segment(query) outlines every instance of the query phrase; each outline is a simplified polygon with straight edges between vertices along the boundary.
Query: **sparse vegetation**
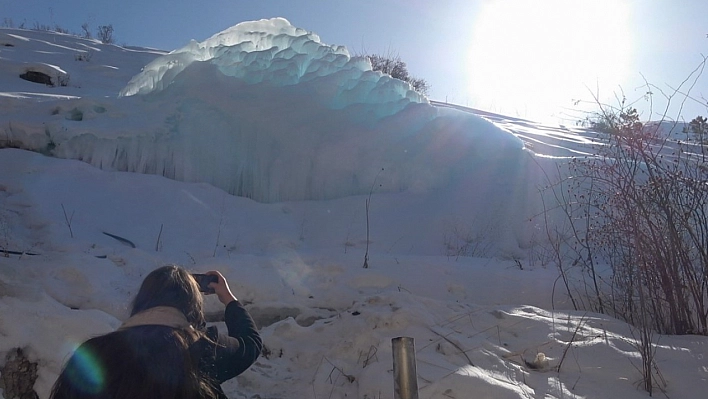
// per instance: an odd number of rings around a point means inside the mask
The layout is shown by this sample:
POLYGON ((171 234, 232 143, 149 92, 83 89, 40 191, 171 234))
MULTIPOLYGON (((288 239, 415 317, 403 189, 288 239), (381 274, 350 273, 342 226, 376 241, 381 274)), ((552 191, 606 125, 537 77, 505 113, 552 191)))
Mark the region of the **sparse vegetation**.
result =
MULTIPOLYGON (((559 166, 557 175, 543 191, 556 200, 545 210, 556 209, 562 211, 561 223, 546 223, 548 234, 563 281, 574 307, 605 313, 627 321, 635 327, 636 347, 642 359, 642 387, 651 394, 654 388, 662 389, 662 379, 654 360, 656 346, 654 332, 665 334, 708 334, 708 183, 708 168, 701 153, 696 151, 696 144, 677 140, 658 123, 646 124, 641 121, 637 110, 621 102, 619 107, 600 106, 600 112, 593 116, 590 126, 600 132, 592 156, 572 159, 565 167, 559 166), (578 287, 576 277, 581 277, 578 287)), ((688 128, 701 132, 703 118, 697 118, 688 128)))
POLYGON ((37 31, 52 31, 52 29, 50 25, 42 24, 37 21, 35 21, 31 29, 37 31))
POLYGON ((569 168, 574 181, 570 187, 572 209, 570 222, 576 226, 574 237, 578 263, 583 265, 591 276, 597 301, 594 305, 598 311, 614 313, 636 325, 645 321, 660 333, 677 334, 708 334, 708 242, 708 169, 702 157, 698 156, 691 145, 668 138, 659 125, 645 126, 634 108, 620 108, 614 111, 603 110, 598 116, 611 129, 597 148, 597 156, 573 161, 569 168), (597 262, 608 262, 612 272, 611 281, 602 281, 596 270, 597 262), (611 286, 610 297, 599 287, 604 284, 611 286), (604 307, 603 298, 610 308, 604 307))
POLYGON ((428 95, 430 86, 426 80, 417 78, 410 75, 405 62, 403 62, 398 54, 390 53, 386 55, 368 54, 362 56, 371 61, 372 69, 375 71, 380 71, 391 76, 392 77, 408 83, 412 86, 414 90, 423 95, 428 95))
MULTIPOLYGON (((370 209, 371 199, 374 191, 376 187, 376 181, 381 173, 385 170, 382 167, 375 177, 373 182, 368 196, 365 203, 366 219, 366 249, 364 259, 363 268, 369 268, 369 254, 370 234, 370 209)), ((346 251, 346 243, 345 245, 345 253, 346 251)))
POLYGON ((83 51, 85 52, 80 52, 76 54, 75 55, 75 60, 77 61, 81 61, 90 62, 91 59, 93 55, 93 52, 89 51, 83 51))
POLYGON ((469 226, 465 226, 459 223, 452 223, 445 232, 443 236, 443 244, 445 255, 448 259, 453 258, 457 260, 461 257, 483 257, 488 255, 491 244, 484 230, 485 229, 474 229, 469 226))
POLYGON ((54 31, 58 33, 69 34, 70 34, 69 30, 60 26, 57 23, 54 27, 54 31))
POLYGON ((81 27, 83 32, 82 36, 87 39, 91 39, 92 37, 91 30, 90 32, 90 27, 88 22, 86 22, 81 25, 81 27))
MULTIPOLYGON (((90 24, 86 22, 81 25, 81 33, 72 32, 67 28, 65 28, 58 24, 53 22, 49 24, 42 23, 38 21, 34 21, 30 28, 31 30, 40 31, 54 32, 71 35, 88 39, 92 39, 93 35, 91 32, 90 24)), ((114 31, 112 24, 98 26, 96 30, 97 33, 96 38, 105 44, 115 44, 114 31)), ((15 24, 12 18, 4 17, 0 26, 7 28, 15 28, 15 24)), ((17 26, 20 29, 25 29, 26 21, 24 21, 17 26)), ((53 15, 50 8, 50 12, 53 21, 53 15)))
POLYGON ((703 158, 702 159, 704 162, 705 152, 705 146, 708 145, 708 119, 705 117, 699 115, 688 123, 688 125, 684 127, 683 131, 688 134, 692 136, 691 138, 700 146, 700 151, 703 158))
POLYGON ((104 25, 98 26, 97 31, 97 37, 101 42, 105 44, 109 44, 114 43, 114 39, 113 35, 114 31, 112 24, 104 25))

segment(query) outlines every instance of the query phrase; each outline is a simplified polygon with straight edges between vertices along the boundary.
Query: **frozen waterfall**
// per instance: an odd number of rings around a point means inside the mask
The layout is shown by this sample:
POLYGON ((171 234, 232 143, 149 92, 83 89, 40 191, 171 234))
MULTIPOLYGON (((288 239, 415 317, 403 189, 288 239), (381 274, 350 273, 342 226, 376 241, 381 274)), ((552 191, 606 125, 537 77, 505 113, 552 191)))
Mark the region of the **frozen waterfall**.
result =
POLYGON ((317 35, 292 26, 285 18, 240 23, 200 43, 193 41, 184 47, 153 59, 125 87, 118 98, 86 97, 51 102, 38 123, 13 122, 7 136, 16 143, 62 158, 78 159, 103 169, 160 175, 181 181, 209 183, 232 194, 264 202, 329 199, 369 193, 375 185, 376 192, 424 191, 442 189, 456 182, 489 180, 494 168, 512 167, 521 169, 523 144, 518 138, 477 116, 452 109, 435 107, 404 82, 372 70, 368 59, 352 57, 344 47, 323 44, 317 35))

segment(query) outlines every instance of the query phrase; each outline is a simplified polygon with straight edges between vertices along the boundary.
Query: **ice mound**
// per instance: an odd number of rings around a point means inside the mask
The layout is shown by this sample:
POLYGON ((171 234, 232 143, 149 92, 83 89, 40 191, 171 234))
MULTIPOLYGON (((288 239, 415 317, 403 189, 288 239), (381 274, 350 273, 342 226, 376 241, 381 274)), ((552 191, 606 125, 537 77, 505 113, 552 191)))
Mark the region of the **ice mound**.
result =
POLYGON ((200 43, 193 40, 187 45, 155 60, 146 66, 142 72, 133 78, 121 92, 121 97, 159 92, 185 76, 180 76, 192 64, 198 62, 213 63, 223 75, 239 79, 247 84, 266 83, 275 86, 286 86, 319 81, 318 90, 321 100, 332 108, 339 109, 358 103, 374 104, 397 103, 398 107, 388 107, 390 113, 398 111, 409 102, 425 103, 428 99, 413 90, 409 84, 372 70, 369 61, 362 57, 352 57, 344 46, 334 46, 323 44, 318 35, 293 26, 284 18, 244 22, 221 32, 200 43))
MULTIPOLYGON (((0 117, 8 114, 8 141, 15 147, 30 149, 57 157, 84 161, 102 169, 158 175, 179 181, 208 183, 231 194, 265 202, 332 199, 371 193, 422 192, 449 188, 456 184, 467 186, 489 181, 506 167, 524 171, 523 143, 514 135, 473 114, 432 105, 405 82, 372 70, 368 59, 351 57, 344 47, 321 44, 319 36, 291 26, 286 20, 280 18, 238 24, 200 43, 192 42, 183 48, 153 59, 125 87, 118 98, 88 96, 43 103, 42 112, 23 115, 8 107, 0 107, 0 117)), ((92 71, 86 70, 76 75, 88 82, 92 71)), ((0 103, 12 105, 16 102, 0 99, 0 103)))

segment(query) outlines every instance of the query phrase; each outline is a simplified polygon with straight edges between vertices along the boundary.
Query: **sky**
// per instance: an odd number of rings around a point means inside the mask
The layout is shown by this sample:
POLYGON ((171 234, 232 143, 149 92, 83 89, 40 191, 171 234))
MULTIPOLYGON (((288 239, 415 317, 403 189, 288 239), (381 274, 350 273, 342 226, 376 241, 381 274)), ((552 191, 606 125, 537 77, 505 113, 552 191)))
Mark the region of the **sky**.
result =
POLYGON ((57 24, 71 31, 80 32, 82 23, 88 22, 92 29, 100 25, 113 24, 117 43, 171 50, 183 46, 191 39, 201 41, 220 31, 243 21, 282 16, 296 26, 317 33, 324 43, 345 45, 352 53, 398 54, 408 65, 411 74, 427 80, 431 84, 430 99, 541 121, 562 121, 567 124, 582 116, 577 109, 596 110, 593 98, 597 95, 603 103, 616 104, 623 95, 648 119, 656 119, 665 114, 672 119, 683 118, 689 120, 699 114, 707 115, 708 76, 701 76, 686 102, 683 96, 676 96, 667 110, 665 98, 677 89, 685 93, 690 84, 679 85, 699 66, 708 50, 708 27, 698 15, 708 15, 708 3, 698 0, 676 2, 667 0, 529 1, 519 0, 493 1, 445 0, 435 2, 394 0, 378 1, 188 1, 30 0, 26 1, 0 0, 0 21, 10 18, 14 25, 57 24), (648 82, 651 86, 652 99, 646 98, 648 82))

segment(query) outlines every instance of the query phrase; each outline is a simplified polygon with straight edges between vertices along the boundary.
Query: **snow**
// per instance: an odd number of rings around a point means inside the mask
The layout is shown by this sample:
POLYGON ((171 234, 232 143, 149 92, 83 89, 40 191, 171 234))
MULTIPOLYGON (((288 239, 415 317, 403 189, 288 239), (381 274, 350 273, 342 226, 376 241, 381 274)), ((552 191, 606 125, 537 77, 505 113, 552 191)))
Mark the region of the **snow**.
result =
MULTIPOLYGON (((377 103, 365 96, 338 97, 339 82, 370 87, 372 73, 340 47, 323 45, 318 37, 278 19, 237 25, 201 43, 194 42, 169 54, 153 49, 123 48, 61 34, 0 28, 0 59, 0 147, 0 175, 0 366, 11 348, 21 347, 40 368, 35 390, 44 399, 72 350, 85 339, 114 330, 127 316, 129 303, 147 272, 171 261, 197 272, 219 269, 259 323, 267 351, 248 372, 223 385, 232 398, 393 398, 392 337, 407 336, 415 338, 420 398, 545 398, 648 397, 638 386, 641 364, 631 327, 604 315, 574 311, 556 284, 557 269, 539 255, 542 237, 535 217, 541 208, 537 187, 544 182, 539 166, 554 167, 556 160, 583 153, 593 138, 580 129, 559 128, 405 97, 402 84, 377 75, 383 91, 399 95, 377 103), (17 67, 29 63, 54 65, 72 77, 68 85, 52 87, 20 80, 17 67), (118 92, 150 74, 151 90, 118 98, 118 92), (266 73, 306 65, 317 65, 318 77, 287 73, 266 77, 266 73), (235 60, 249 59, 243 76, 236 76, 235 60), (163 68, 170 59, 180 59, 182 70, 163 68), (548 361, 533 369, 526 364, 541 355, 548 361), (370 268, 362 269, 368 239, 370 268), (228 194, 250 185, 240 197, 228 194), (263 43, 257 54, 246 46, 263 43), (90 48, 91 59, 76 59, 90 48), (130 240, 134 248, 109 235, 130 240), (50 157, 23 148, 58 155, 50 157)), ((696 397, 708 387, 705 336, 659 336, 656 358, 670 398, 696 397)), ((207 314, 220 313, 222 304, 208 296, 207 314)))

